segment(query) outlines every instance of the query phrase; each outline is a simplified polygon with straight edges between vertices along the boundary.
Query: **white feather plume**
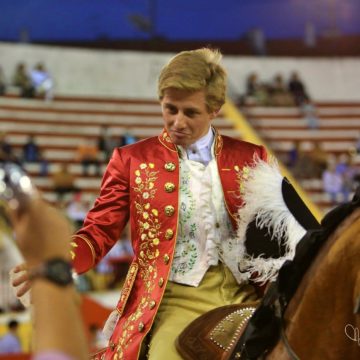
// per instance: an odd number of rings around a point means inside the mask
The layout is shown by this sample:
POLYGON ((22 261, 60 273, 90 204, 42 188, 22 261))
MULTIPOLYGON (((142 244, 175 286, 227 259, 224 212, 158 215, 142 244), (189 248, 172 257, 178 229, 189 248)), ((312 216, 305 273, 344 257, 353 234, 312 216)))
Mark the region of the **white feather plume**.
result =
POLYGON ((240 268, 245 270, 243 274, 246 278, 250 278, 253 273, 257 272, 256 282, 263 283, 269 281, 275 280, 279 269, 286 260, 294 258, 296 245, 305 233, 305 229, 298 223, 287 207, 282 196, 282 185, 283 177, 280 172, 276 161, 274 160, 268 163, 259 159, 255 159, 255 165, 250 171, 247 178, 242 181, 242 197, 245 204, 238 210, 238 221, 237 240, 240 246, 239 263, 240 268), (272 241, 279 241, 284 238, 285 252, 284 257, 276 258, 265 258, 261 256, 256 257, 250 256, 246 253, 245 243, 247 227, 254 219, 259 228, 268 228, 272 241))

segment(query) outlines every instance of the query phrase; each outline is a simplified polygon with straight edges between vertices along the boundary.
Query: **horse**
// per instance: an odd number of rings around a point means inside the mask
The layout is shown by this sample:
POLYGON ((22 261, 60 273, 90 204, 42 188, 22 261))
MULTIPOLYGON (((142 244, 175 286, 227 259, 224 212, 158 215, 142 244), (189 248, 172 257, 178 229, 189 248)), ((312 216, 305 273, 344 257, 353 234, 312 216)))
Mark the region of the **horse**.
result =
POLYGON ((259 359, 273 360, 304 359, 360 359, 360 186, 351 203, 339 206, 324 217, 320 229, 307 232, 298 245, 294 259, 284 263, 275 282, 269 286, 260 304, 242 304, 219 308, 203 315, 190 324, 177 338, 177 349, 184 359, 242 360, 259 359))
POLYGON ((324 245, 304 276, 285 312, 283 318, 285 326, 286 341, 279 341, 266 358, 270 360, 295 359, 360 359, 360 207, 344 220, 335 230, 324 245))

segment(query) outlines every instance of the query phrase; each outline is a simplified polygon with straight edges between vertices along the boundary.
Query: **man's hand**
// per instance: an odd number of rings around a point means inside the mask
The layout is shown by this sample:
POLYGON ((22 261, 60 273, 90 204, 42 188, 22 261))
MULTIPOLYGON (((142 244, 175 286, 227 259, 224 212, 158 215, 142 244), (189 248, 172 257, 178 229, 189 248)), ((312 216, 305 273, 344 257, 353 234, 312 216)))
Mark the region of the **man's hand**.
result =
MULTIPOLYGON (((58 257, 70 260, 70 241, 71 227, 69 222, 53 207, 47 204, 43 201, 39 199, 34 199, 29 204, 26 210, 20 214, 13 212, 11 218, 15 234, 16 242, 26 262, 28 268, 35 266, 50 258, 58 257)), ((21 265, 15 269, 17 273, 26 269, 25 265, 21 265)), ((26 274, 18 279, 19 284, 26 282, 26 274)))

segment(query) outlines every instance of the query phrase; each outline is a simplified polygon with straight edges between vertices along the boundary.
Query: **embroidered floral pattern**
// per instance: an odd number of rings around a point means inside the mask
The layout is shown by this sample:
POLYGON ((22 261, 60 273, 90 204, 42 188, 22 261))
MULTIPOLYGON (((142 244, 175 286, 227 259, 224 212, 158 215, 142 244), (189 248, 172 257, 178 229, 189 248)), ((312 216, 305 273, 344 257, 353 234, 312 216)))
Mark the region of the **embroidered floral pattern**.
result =
POLYGON ((245 166, 241 169, 240 170, 239 166, 235 165, 234 168, 234 169, 237 173, 237 177, 239 184, 240 193, 243 194, 244 192, 244 182, 248 177, 250 172, 250 168, 249 166, 245 166))
POLYGON ((157 190, 155 186, 159 171, 154 170, 156 166, 152 163, 143 163, 139 165, 139 169, 135 170, 135 184, 132 188, 136 194, 135 201, 134 200, 136 210, 138 227, 140 235, 140 251, 138 260, 139 268, 139 274, 143 282, 145 289, 144 295, 141 299, 135 311, 131 314, 123 325, 122 332, 117 344, 115 359, 120 359, 124 358, 124 351, 131 341, 130 336, 137 327, 135 324, 142 316, 151 299, 151 294, 155 287, 155 281, 158 275, 155 260, 159 255, 159 251, 158 246, 160 242, 159 238, 161 234, 161 225, 158 218, 159 212, 157 209, 152 207, 151 202, 154 198, 157 190))
POLYGON ((191 191, 190 190, 190 171, 187 169, 181 172, 180 191, 182 201, 180 205, 180 210, 178 236, 172 268, 173 274, 184 274, 193 269, 198 257, 198 249, 194 242, 196 236, 197 224, 190 221, 194 219, 195 200, 191 191))

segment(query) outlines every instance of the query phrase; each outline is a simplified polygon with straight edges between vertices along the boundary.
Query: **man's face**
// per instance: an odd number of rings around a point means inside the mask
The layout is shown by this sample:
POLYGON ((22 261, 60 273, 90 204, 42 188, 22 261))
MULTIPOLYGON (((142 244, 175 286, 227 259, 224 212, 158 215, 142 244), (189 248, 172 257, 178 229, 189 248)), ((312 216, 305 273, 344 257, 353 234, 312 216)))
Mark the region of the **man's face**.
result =
POLYGON ((208 113, 205 98, 205 94, 203 90, 192 92, 170 88, 164 91, 164 96, 161 102, 164 125, 173 143, 179 145, 186 147, 194 143, 199 139, 207 134, 212 120, 216 114, 214 113, 208 113))

